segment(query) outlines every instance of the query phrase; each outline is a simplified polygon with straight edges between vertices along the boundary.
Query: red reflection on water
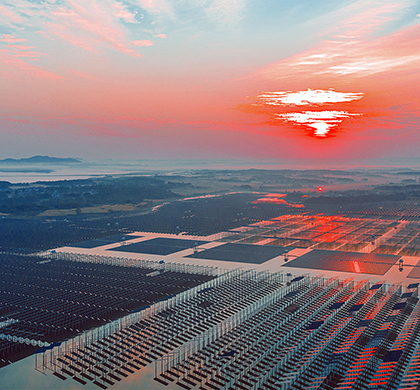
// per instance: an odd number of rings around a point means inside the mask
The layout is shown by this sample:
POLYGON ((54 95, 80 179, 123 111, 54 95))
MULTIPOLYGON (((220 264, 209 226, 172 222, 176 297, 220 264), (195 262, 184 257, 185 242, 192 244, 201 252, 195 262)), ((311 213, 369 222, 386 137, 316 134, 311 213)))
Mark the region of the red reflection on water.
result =
POLYGON ((305 208, 305 205, 303 204, 294 203, 290 203, 286 201, 283 199, 275 197, 266 197, 264 198, 260 198, 253 202, 252 203, 256 204, 261 203, 265 203, 280 204, 288 206, 286 207, 301 208, 305 208))

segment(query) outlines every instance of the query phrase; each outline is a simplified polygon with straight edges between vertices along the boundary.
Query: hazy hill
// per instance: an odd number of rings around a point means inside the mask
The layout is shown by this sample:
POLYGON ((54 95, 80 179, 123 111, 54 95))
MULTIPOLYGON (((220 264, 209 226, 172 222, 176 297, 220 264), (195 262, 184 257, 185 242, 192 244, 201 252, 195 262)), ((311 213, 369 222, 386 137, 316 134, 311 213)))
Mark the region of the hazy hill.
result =
POLYGON ((44 156, 37 155, 29 158, 25 158, 17 159, 9 158, 0 160, 0 164, 67 164, 82 163, 82 160, 75 158, 60 158, 56 157, 44 156))

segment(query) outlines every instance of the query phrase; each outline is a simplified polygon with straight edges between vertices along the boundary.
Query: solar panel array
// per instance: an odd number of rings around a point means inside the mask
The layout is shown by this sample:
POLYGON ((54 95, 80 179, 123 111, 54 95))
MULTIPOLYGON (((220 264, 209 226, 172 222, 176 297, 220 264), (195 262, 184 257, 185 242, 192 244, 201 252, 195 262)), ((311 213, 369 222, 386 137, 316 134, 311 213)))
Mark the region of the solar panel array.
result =
POLYGON ((120 381, 131 373, 173 351, 182 345, 189 342, 194 343, 203 334, 210 338, 215 338, 222 330, 230 326, 232 317, 239 320, 248 316, 263 303, 267 303, 283 286, 283 275, 260 274, 253 271, 233 271, 231 274, 211 281, 211 285, 204 286, 184 300, 179 300, 175 297, 175 304, 168 307, 163 306, 163 310, 149 310, 149 316, 120 328, 115 332, 102 337, 100 329, 92 338, 81 337, 74 343, 69 342, 55 349, 53 355, 49 350, 45 352, 46 358, 41 360, 54 370, 55 375, 63 379, 70 376, 79 382, 91 381, 103 389, 120 381), (53 360, 48 363, 49 357, 53 360))
POLYGON ((155 381, 163 385, 174 384, 185 390, 196 389, 214 390, 225 389, 247 390, 256 389, 376 389, 380 388, 407 389, 418 379, 420 348, 420 308, 417 282, 406 287, 363 281, 300 277, 285 279, 275 275, 236 271, 231 276, 198 291, 189 298, 122 328, 113 333, 93 341, 69 344, 57 348, 55 354, 45 355, 51 359, 49 366, 60 379, 71 377, 80 383, 90 381, 104 389, 118 383, 148 364, 155 364, 155 381))
POLYGON ((420 206, 417 200, 413 200, 394 202, 388 202, 364 204, 346 205, 344 212, 348 214, 353 213, 369 215, 374 218, 381 218, 417 221, 420 219, 420 206))
POLYGON ((417 388, 408 386, 418 383, 418 371, 420 364, 416 357, 420 352, 417 346, 420 338, 419 330, 420 308, 416 283, 404 290, 399 286, 374 285, 365 280, 356 284, 350 280, 341 281, 328 280, 318 284, 302 284, 291 291, 286 290, 284 295, 225 334, 183 359, 168 355, 163 357, 156 380, 164 384, 176 383, 183 389, 257 389, 376 389, 380 388, 399 389, 417 388))
POLYGON ((35 349, 64 339, 92 327, 102 325, 161 299, 179 293, 213 278, 214 276, 188 273, 188 267, 171 271, 163 267, 159 270, 151 267, 111 265, 101 262, 84 262, 82 256, 75 256, 76 261, 68 260, 64 254, 61 258, 58 254, 50 258, 0 253, 0 360, 0 366, 22 355, 32 353, 35 349))
POLYGON ((236 228, 226 233, 219 241, 241 243, 257 243, 261 245, 270 245, 302 248, 338 250, 343 251, 372 252, 390 254, 407 254, 420 253, 420 245, 418 248, 418 226, 417 222, 380 220, 365 218, 352 218, 339 215, 332 216, 318 215, 307 213, 296 215, 286 215, 252 224, 241 229, 236 228), (404 240, 405 233, 414 234, 413 240, 404 240))

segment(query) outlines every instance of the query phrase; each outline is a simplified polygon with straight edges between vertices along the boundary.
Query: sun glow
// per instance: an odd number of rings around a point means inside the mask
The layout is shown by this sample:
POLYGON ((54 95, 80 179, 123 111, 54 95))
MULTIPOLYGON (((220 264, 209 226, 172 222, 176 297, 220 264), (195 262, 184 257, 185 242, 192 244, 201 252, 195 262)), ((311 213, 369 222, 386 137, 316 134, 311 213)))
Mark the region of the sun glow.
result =
POLYGON ((349 118, 353 116, 357 116, 361 114, 350 113, 346 111, 306 111, 302 112, 295 112, 291 113, 277 114, 278 118, 286 122, 301 125, 305 125, 310 127, 315 128, 314 135, 318 137, 326 137, 330 130, 342 122, 344 118, 349 118))
POLYGON ((268 114, 284 122, 308 127, 314 129, 313 136, 320 138, 326 138, 330 132, 346 119, 362 115, 357 113, 352 113, 346 110, 331 110, 330 106, 340 104, 340 109, 343 104, 352 102, 363 98, 365 93, 359 92, 338 92, 331 88, 327 90, 317 89, 309 89, 302 91, 277 91, 265 92, 259 95, 254 98, 259 102, 254 105, 266 107, 278 107, 278 111, 273 113, 272 108, 268 114), (295 107, 295 112, 285 112, 284 107, 295 107), (298 107, 305 107, 307 111, 300 111, 298 107))

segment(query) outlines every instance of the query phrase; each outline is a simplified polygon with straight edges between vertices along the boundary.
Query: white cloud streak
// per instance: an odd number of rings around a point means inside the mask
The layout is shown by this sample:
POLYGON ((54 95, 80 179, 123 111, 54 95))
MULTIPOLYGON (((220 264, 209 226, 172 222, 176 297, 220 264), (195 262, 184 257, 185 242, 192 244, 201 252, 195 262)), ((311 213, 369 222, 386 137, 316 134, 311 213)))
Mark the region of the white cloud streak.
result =
POLYGON ((307 89, 309 90, 295 92, 289 91, 271 92, 267 92, 257 96, 257 99, 264 103, 266 105, 276 106, 283 105, 287 106, 289 105, 300 106, 318 104, 316 105, 349 102, 363 98, 363 93, 350 93, 338 92, 332 89, 328 90, 315 90, 307 89))
POLYGON ((420 55, 409 55, 411 56, 406 56, 394 58, 366 57, 361 60, 350 61, 328 67, 326 70, 317 72, 318 74, 327 73, 331 73, 339 75, 355 75, 360 77, 388 71, 394 68, 400 68, 411 64, 420 61, 420 55))
POLYGON ((306 78, 311 78, 315 75, 328 74, 339 76, 350 76, 361 77, 396 70, 402 70, 406 67, 415 65, 420 59, 417 48, 418 35, 415 37, 415 30, 419 31, 418 24, 412 24, 407 26, 406 30, 386 34, 386 31, 392 29, 392 24, 404 18, 416 18, 412 11, 415 0, 357 0, 336 11, 323 16, 311 22, 327 26, 319 33, 326 37, 317 46, 311 49, 267 66, 254 75, 269 79, 306 78), (334 27, 331 27, 331 21, 334 21, 334 27), (409 38, 410 30, 414 31, 409 38), (407 38, 403 33, 407 31, 407 38))

